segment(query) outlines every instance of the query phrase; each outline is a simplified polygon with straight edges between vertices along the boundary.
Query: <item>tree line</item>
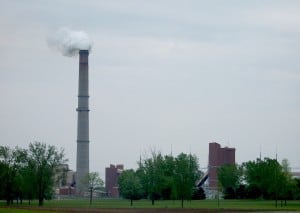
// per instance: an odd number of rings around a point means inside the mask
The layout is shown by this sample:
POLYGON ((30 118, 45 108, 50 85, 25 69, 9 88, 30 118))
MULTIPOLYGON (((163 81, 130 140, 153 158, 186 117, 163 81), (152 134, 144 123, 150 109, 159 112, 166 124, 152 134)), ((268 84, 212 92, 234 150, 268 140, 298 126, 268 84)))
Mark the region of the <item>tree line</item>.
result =
POLYGON ((43 205, 44 199, 51 198, 54 192, 54 184, 59 178, 59 174, 62 174, 61 169, 62 169, 61 165, 66 162, 63 150, 59 150, 54 146, 49 145, 39 142, 33 142, 35 143, 30 143, 28 149, 24 149, 16 147, 12 149, 6 146, 0 146, 0 199, 5 199, 8 205, 12 204, 14 199, 22 203, 22 199, 28 199, 30 205, 30 200, 34 199, 38 199, 39 205, 43 205))
POLYGON ((199 169, 198 158, 194 155, 182 153, 175 157, 171 155, 164 156, 160 153, 154 152, 151 153, 152 156, 143 160, 140 160, 138 169, 135 171, 131 169, 123 171, 123 172, 119 178, 119 188, 121 196, 122 196, 131 200, 131 206, 133 200, 145 198, 149 198, 154 206, 155 200, 164 199, 162 200, 176 199, 181 200, 181 206, 183 207, 184 200, 199 199, 205 199, 204 193, 199 193, 195 183, 201 175, 201 171, 199 169))
POLYGON ((246 162, 241 165, 224 165, 218 169, 218 179, 219 185, 222 189, 224 194, 224 198, 231 199, 272 199, 276 201, 276 207, 278 200, 284 201, 286 206, 286 200, 300 199, 300 179, 291 178, 291 170, 287 159, 284 159, 280 165, 276 159, 264 158, 246 162))
MULTIPOLYGON (((119 178, 119 185, 120 195, 125 198, 130 199, 132 205, 133 200, 142 199, 149 199, 154 206, 155 200, 167 200, 172 199, 181 200, 182 208, 184 200, 199 199, 205 199, 205 193, 202 187, 196 185, 205 174, 199 170, 198 158, 194 155, 182 153, 175 157, 168 155, 164 156, 160 153, 152 152, 150 157, 140 161, 137 170, 130 169, 123 171, 119 178)), ((265 158, 246 162, 241 165, 224 165, 218 168, 218 181, 219 189, 222 193, 224 199, 272 199, 276 200, 276 207, 278 200, 284 201, 286 206, 286 200, 296 199, 300 199, 300 179, 296 179, 292 178, 287 160, 285 159, 281 165, 276 159, 265 158)))
MULTIPOLYGON (((119 178, 119 188, 121 196, 131 200, 131 206, 134 199, 149 199, 154 206, 156 200, 168 200, 172 199, 181 200, 181 205, 183 208, 184 200, 201 199, 205 199, 205 194, 204 189, 196 184, 205 174, 200 170, 198 160, 195 155, 182 153, 174 157, 170 155, 163 156, 160 152, 151 151, 151 157, 138 161, 138 168, 135 170, 131 169, 123 171, 119 178)), ((29 200, 29 204, 32 199, 38 199, 39 205, 43 205, 44 199, 52 198, 54 191, 54 185, 58 180, 62 178, 63 170, 62 164, 66 163, 65 155, 63 150, 59 150, 54 146, 49 145, 39 142, 29 143, 28 149, 22 149, 17 147, 12 149, 5 146, 0 146, 0 199, 5 199, 8 205, 12 203, 14 199, 22 203, 23 198, 29 200)), ((300 199, 300 179, 296 179, 292 178, 288 161, 285 158, 280 165, 276 159, 265 158, 246 162, 240 165, 224 165, 218 168, 218 182, 219 188, 223 193, 224 199, 273 199, 277 202, 279 200, 286 205, 286 200, 296 199, 300 199)), ((91 194, 90 203, 92 202, 92 192, 96 187, 103 186, 103 182, 99 177, 98 173, 93 174, 89 174, 85 182, 91 194)))

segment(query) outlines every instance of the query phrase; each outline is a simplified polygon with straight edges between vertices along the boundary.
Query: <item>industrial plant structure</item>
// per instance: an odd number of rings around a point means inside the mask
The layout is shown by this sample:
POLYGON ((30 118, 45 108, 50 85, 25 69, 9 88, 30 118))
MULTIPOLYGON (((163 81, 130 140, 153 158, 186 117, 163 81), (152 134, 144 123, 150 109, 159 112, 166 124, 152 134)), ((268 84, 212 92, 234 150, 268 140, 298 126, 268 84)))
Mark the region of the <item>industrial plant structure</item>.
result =
POLYGON ((119 193, 118 180, 119 176, 120 176, 124 169, 124 165, 120 164, 116 165, 116 166, 111 164, 110 167, 105 168, 105 184, 106 192, 108 197, 118 198, 119 197, 119 193))
POLYGON ((207 199, 215 198, 219 196, 220 196, 218 185, 218 168, 226 164, 235 164, 235 148, 231 148, 227 147, 222 148, 219 143, 213 142, 209 144, 209 155, 207 171, 205 175, 197 182, 197 187, 201 187, 204 189, 206 196, 207 199))
POLYGON ((211 142, 213 143, 209 143, 209 151, 208 170, 208 180, 209 188, 214 189, 216 189, 218 185, 217 178, 218 178, 217 173, 217 169, 222 166, 226 164, 235 164, 235 148, 231 148, 227 147, 221 148, 220 144, 219 144, 215 142, 211 142))
POLYGON ((78 99, 78 103, 77 114, 78 118, 77 123, 77 149, 76 180, 76 185, 77 193, 79 194, 83 192, 83 186, 82 181, 85 176, 89 173, 89 92, 88 69, 88 62, 89 50, 79 50, 79 76, 78 99))

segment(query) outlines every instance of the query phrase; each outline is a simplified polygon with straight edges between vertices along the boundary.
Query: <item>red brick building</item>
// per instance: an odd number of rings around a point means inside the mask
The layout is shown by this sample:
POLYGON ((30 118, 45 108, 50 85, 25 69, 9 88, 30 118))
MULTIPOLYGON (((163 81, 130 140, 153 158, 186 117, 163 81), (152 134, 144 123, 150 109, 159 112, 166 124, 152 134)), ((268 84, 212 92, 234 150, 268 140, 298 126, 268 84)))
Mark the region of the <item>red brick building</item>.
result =
POLYGON ((227 147, 221 148, 220 144, 219 144, 215 142, 211 142, 213 143, 209 143, 209 152, 208 171, 208 180, 209 180, 208 184, 211 189, 216 189, 218 184, 217 183, 217 168, 225 164, 235 164, 235 148, 231 148, 227 147))
POLYGON ((109 197, 111 197, 118 198, 119 196, 118 179, 118 178, 124 169, 124 166, 122 165, 116 165, 116 166, 111 164, 109 168, 108 166, 105 170, 105 185, 106 191, 109 197))

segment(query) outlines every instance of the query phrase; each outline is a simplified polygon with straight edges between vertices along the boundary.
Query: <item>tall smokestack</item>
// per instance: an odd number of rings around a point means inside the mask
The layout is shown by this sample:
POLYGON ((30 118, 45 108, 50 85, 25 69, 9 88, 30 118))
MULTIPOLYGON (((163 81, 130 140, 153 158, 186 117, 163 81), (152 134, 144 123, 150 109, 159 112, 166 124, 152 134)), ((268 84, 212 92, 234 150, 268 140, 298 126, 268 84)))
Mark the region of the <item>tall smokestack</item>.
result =
POLYGON ((78 103, 77 114, 78 118, 77 123, 77 163, 76 174, 77 172, 76 182, 78 193, 82 192, 83 188, 82 180, 84 176, 86 176, 89 172, 89 96, 88 73, 88 62, 89 50, 79 50, 79 80, 78 99, 78 103))
POLYGON ((73 56, 77 56, 79 50, 79 79, 78 100, 77 117, 78 115, 77 128, 77 147, 76 184, 77 192, 80 193, 84 190, 82 181, 83 177, 89 173, 89 107, 88 76, 88 59, 89 53, 92 47, 92 42, 89 37, 85 32, 81 31, 74 31, 67 28, 60 28, 56 33, 52 35, 47 38, 47 42, 50 48, 60 51, 62 55, 71 57, 73 56))

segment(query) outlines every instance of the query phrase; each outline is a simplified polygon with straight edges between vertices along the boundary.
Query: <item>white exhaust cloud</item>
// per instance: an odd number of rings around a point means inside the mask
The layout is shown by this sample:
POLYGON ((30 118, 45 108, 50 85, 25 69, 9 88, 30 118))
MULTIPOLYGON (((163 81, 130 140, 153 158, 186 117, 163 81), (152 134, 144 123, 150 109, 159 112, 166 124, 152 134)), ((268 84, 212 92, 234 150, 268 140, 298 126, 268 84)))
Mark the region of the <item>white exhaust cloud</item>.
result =
POLYGON ((90 51, 92 47, 92 42, 87 33, 82 31, 76 31, 66 28, 61 28, 52 35, 47 38, 47 42, 50 48, 53 49, 57 50, 62 53, 62 55, 71 57, 77 55, 79 51, 80 50, 88 50, 90 51))

